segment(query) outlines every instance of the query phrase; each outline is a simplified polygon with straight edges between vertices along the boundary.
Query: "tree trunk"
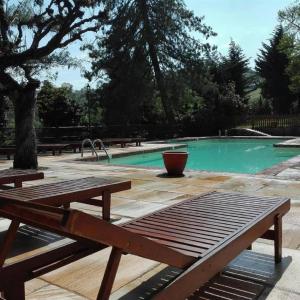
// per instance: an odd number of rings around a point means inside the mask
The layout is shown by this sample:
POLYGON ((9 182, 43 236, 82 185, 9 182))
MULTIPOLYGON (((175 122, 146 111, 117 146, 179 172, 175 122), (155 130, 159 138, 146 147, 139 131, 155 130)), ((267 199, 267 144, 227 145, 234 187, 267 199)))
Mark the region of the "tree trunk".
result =
POLYGON ((36 136, 34 125, 35 112, 36 96, 36 86, 28 84, 27 86, 17 91, 14 98, 15 122, 15 135, 16 151, 14 159, 14 168, 27 169, 37 169, 38 165, 37 159, 36 136))
POLYGON ((152 64, 154 70, 155 78, 158 88, 160 92, 162 103, 166 116, 168 122, 171 123, 174 121, 174 113, 170 102, 167 95, 165 87, 162 73, 160 68, 158 56, 155 44, 154 34, 149 20, 148 9, 148 5, 146 0, 139 0, 139 4, 144 24, 144 28, 145 38, 149 48, 149 53, 152 64))

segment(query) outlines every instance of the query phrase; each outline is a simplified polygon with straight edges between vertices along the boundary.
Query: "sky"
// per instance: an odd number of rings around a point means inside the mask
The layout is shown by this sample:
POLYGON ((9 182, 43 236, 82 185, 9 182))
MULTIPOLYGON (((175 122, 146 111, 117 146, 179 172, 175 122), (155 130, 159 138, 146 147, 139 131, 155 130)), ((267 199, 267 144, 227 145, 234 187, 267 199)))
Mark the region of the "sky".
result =
MULTIPOLYGON (((270 38, 275 27, 278 23, 277 15, 278 11, 293 3, 293 0, 185 0, 186 6, 198 16, 205 16, 204 22, 211 27, 218 35, 210 39, 210 43, 216 45, 221 53, 225 55, 227 53, 229 44, 231 39, 241 46, 245 54, 250 60, 250 66, 254 67, 254 61, 262 45, 262 42, 266 42, 270 38)), ((81 73, 79 69, 58 69, 58 75, 55 83, 59 85, 65 82, 72 84, 76 90, 84 87, 88 81, 81 77, 81 73)), ((83 64, 85 63, 86 55, 79 50, 76 44, 69 48, 72 55, 82 60, 83 64)))

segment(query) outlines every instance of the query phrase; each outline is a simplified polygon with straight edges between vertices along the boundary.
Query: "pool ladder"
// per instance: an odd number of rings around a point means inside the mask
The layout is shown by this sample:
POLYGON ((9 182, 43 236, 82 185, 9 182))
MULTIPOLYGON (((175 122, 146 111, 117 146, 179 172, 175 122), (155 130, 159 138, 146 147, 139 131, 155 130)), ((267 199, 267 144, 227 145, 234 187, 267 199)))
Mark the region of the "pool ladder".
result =
POLYGON ((99 143, 100 145, 100 149, 104 150, 104 151, 109 162, 110 162, 111 158, 111 157, 108 153, 106 149, 102 140, 100 139, 96 139, 93 141, 90 139, 85 139, 82 141, 81 148, 81 157, 83 157, 84 147, 87 142, 90 146, 92 150, 92 154, 93 156, 95 152, 97 162, 100 159, 95 147, 96 143, 99 143))

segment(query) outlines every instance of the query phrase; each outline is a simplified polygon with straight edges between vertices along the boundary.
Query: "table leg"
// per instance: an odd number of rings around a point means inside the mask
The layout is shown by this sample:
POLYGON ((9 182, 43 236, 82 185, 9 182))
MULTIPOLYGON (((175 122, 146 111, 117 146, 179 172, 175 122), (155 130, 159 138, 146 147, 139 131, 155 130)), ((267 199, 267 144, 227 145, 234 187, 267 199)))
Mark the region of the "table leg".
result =
POLYGON ((3 291, 4 297, 7 300, 25 300, 25 286, 24 282, 14 282, 12 286, 8 287, 3 291))
POLYGON ((22 181, 20 179, 16 179, 14 183, 15 188, 23 187, 22 186, 22 181))
POLYGON ((1 245, 0 254, 0 268, 2 267, 10 250, 15 239, 16 234, 20 224, 20 222, 12 220, 10 225, 6 233, 3 241, 1 245))
POLYGON ((115 278, 121 258, 122 252, 120 249, 116 248, 113 247, 106 268, 102 282, 97 298, 97 300, 108 300, 112 289, 115 278))
POLYGON ((70 203, 64 203, 63 206, 64 209, 69 209, 70 207, 70 203))
POLYGON ((102 194, 102 203, 103 201, 102 214, 103 220, 110 221, 110 217, 111 201, 111 195, 110 191, 104 191, 102 194))
POLYGON ((275 234, 274 238, 275 256, 275 261, 276 263, 280 263, 282 259, 282 216, 280 215, 276 215, 274 221, 274 234, 275 234))

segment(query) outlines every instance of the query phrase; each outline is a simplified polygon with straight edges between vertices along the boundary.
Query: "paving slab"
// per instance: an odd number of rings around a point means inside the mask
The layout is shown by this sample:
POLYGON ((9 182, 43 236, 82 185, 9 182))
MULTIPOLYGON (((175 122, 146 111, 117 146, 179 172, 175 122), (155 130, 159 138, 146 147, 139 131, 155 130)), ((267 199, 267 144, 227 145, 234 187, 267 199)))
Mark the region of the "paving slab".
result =
MULTIPOLYGON (((89 299, 95 299, 99 290, 108 258, 110 253, 110 248, 103 250, 84 258, 69 265, 42 276, 41 278, 47 282, 78 294, 89 299)), ((113 291, 117 290, 156 267, 159 263, 131 255, 123 255, 121 261, 113 289, 113 291)))

